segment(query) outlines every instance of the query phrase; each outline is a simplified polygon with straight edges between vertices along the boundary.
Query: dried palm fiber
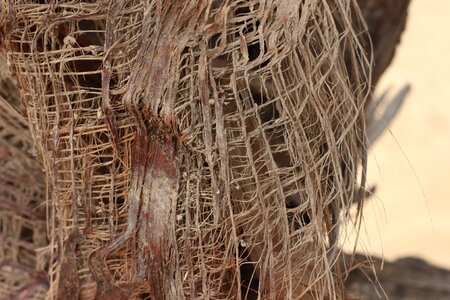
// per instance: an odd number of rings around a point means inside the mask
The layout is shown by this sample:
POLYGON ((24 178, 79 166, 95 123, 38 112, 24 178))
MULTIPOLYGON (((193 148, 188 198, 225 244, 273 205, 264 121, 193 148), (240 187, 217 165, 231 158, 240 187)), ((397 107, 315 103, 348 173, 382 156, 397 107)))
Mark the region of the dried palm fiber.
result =
POLYGON ((369 63, 359 39, 366 37, 357 5, 351 0, 311 1, 103 1, 99 2, 57 1, 47 5, 25 1, 3 2, 4 47, 23 96, 34 142, 43 161, 51 194, 48 200, 51 259, 49 298, 118 299, 138 297, 156 299, 239 299, 258 294, 261 299, 342 299, 341 277, 336 267, 338 226, 356 193, 361 193, 365 178, 358 179, 358 169, 365 160, 364 105, 370 83, 369 63))
POLYGON ((383 73, 391 63, 397 46, 400 41, 401 35, 404 30, 406 25, 407 15, 410 0, 399 0, 395 1, 387 0, 357 0, 368 27, 373 47, 373 59, 375 63, 372 69, 372 85, 376 86, 383 73))
POLYGON ((48 288, 48 282, 45 272, 47 268, 45 256, 37 252, 39 248, 47 245, 45 210, 45 180, 41 166, 31 154, 32 146, 32 140, 24 118, 0 95, 0 299, 44 299, 48 288))

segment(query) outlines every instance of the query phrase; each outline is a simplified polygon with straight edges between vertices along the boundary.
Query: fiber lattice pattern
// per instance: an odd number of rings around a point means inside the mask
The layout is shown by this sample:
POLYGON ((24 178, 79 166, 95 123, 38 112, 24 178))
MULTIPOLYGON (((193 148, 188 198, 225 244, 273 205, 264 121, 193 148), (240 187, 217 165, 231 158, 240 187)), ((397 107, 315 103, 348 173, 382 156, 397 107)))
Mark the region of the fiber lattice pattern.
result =
POLYGON ((35 144, 44 163, 51 194, 49 201, 49 226, 51 250, 50 297, 63 298, 69 295, 85 299, 102 299, 136 297, 156 299, 228 299, 249 298, 257 294, 263 299, 342 298, 341 277, 336 268, 338 225, 363 182, 357 178, 358 168, 365 157, 363 108, 370 81, 365 74, 369 65, 359 40, 364 34, 355 0, 324 1, 177 1, 53 1, 51 5, 27 1, 7 2, 3 27, 6 37, 4 46, 22 91, 35 144))
POLYGON ((44 299, 48 288, 48 283, 45 272, 47 266, 45 255, 38 255, 39 248, 47 245, 45 209, 45 181, 40 165, 31 154, 32 142, 25 120, 8 104, 4 98, 0 96, 0 299, 44 299))

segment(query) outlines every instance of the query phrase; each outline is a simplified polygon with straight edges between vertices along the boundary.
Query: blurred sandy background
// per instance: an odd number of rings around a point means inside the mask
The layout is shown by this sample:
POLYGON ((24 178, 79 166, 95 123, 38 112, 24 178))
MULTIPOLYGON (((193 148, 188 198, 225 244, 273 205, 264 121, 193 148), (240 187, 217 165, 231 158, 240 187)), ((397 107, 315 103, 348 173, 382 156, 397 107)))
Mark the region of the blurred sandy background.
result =
POLYGON ((389 260, 405 256, 415 256, 423 258, 434 264, 450 268, 450 71, 450 0, 412 0, 409 12, 407 27, 396 53, 394 61, 382 78, 377 95, 390 86, 393 93, 409 82, 413 87, 401 111, 390 127, 391 131, 380 138, 372 149, 369 159, 369 185, 375 184, 377 188, 376 197, 366 202, 365 219, 361 234, 362 246, 358 248, 371 254, 382 255, 389 260))

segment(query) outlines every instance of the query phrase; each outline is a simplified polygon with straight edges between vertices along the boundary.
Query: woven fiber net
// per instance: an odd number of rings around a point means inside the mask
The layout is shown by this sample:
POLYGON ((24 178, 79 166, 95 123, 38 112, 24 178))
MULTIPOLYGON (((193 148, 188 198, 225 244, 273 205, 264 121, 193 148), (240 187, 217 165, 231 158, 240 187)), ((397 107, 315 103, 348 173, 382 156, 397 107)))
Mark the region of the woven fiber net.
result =
POLYGON ((47 267, 46 260, 39 248, 47 246, 46 222, 44 201, 45 197, 45 182, 41 166, 31 154, 32 146, 32 140, 26 124, 26 120, 10 105, 0 95, 0 299, 44 299, 48 288, 48 280, 45 272, 47 267))
POLYGON ((364 188, 365 160, 364 107, 370 84, 370 62, 363 49, 362 40, 367 36, 356 2, 351 0, 263 1, 189 1, 170 0, 148 1, 2 1, 1 35, 11 69, 21 90, 34 143, 46 173, 47 185, 49 288, 47 297, 51 299, 253 299, 339 299, 343 297, 341 271, 337 269, 339 224, 347 217, 350 204, 364 188))

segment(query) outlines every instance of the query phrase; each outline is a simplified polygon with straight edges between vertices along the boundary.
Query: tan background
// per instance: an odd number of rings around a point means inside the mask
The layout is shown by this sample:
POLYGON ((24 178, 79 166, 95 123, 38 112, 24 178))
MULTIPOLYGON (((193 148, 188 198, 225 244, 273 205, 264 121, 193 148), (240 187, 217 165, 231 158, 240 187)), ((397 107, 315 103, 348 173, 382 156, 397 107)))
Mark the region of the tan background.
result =
POLYGON ((382 78, 377 95, 390 86, 393 93, 407 83, 412 84, 412 90, 398 116, 390 126, 391 132, 387 132, 375 145, 371 151, 369 167, 369 185, 377 185, 376 197, 368 201, 364 212, 365 220, 361 234, 362 245, 359 249, 368 251, 372 254, 382 255, 389 260, 405 256, 416 256, 421 257, 434 264, 450 268, 450 72, 450 0, 413 0, 410 7, 407 27, 393 63, 382 78))

